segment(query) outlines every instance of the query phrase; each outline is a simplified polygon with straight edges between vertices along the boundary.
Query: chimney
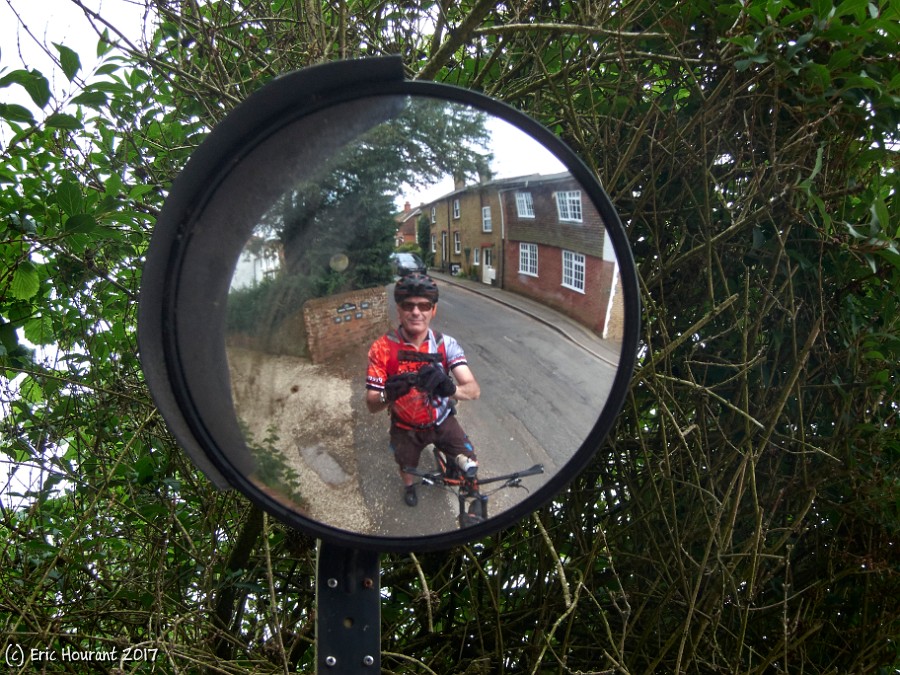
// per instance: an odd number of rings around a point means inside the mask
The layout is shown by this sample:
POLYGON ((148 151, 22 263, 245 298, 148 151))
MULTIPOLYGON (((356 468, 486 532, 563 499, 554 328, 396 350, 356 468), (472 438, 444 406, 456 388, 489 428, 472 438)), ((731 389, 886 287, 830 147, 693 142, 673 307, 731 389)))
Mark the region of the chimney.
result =
POLYGON ((485 184, 491 181, 493 177, 493 173, 490 167, 489 160, 483 157, 478 163, 478 171, 479 181, 481 184, 485 184))

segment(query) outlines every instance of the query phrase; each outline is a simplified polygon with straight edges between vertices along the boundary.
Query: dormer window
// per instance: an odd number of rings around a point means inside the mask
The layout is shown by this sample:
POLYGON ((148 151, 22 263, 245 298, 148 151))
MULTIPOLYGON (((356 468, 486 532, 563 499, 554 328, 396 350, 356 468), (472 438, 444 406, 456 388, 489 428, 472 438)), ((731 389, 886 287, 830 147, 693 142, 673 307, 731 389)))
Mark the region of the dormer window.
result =
POLYGON ((516 192, 516 199, 517 213, 520 218, 534 218, 535 216, 532 194, 529 192, 516 192))
POLYGON ((575 191, 561 191, 556 193, 556 199, 558 214, 560 221, 577 222, 582 222, 582 210, 581 193, 579 189, 575 191))

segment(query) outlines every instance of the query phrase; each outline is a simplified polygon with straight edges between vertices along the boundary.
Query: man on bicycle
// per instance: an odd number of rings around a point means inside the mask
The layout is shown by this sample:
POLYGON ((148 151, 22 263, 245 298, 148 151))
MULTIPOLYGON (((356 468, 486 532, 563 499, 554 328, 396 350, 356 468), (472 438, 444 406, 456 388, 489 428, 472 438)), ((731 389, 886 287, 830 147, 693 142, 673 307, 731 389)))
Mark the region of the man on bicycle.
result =
POLYGON ((477 469, 477 460, 471 443, 455 416, 454 400, 476 400, 480 395, 480 388, 468 365, 462 348, 454 338, 432 330, 430 325, 437 312, 438 288, 433 279, 425 274, 411 273, 396 281, 394 299, 398 306, 399 326, 374 342, 368 353, 366 404, 370 412, 376 413, 389 408, 391 417, 390 442, 405 487, 404 500, 409 507, 418 504, 413 475, 404 472, 404 467, 417 468, 421 451, 432 443, 455 461, 461 470, 473 477, 477 469))

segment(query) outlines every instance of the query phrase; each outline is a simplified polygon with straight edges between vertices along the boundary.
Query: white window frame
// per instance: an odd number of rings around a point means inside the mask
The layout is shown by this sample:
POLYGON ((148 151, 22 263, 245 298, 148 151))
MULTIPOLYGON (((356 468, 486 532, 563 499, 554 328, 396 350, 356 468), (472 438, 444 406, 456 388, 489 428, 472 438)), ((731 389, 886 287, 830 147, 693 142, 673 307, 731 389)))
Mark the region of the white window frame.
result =
POLYGON ((454 199, 452 204, 453 214, 453 219, 459 219, 461 215, 460 200, 458 199, 454 199))
POLYGON ((492 227, 491 206, 483 206, 482 209, 482 231, 485 233, 492 233, 492 227))
POLYGON ((432 253, 436 253, 437 247, 437 242, 436 235, 432 233, 431 238, 431 251, 432 253))
POLYGON ((474 247, 472 253, 473 251, 473 266, 479 266, 480 264, 480 248, 476 247, 474 247))
POLYGON ((461 235, 459 231, 454 231, 453 235, 454 243, 454 253, 458 255, 460 254, 462 250, 461 239, 461 235))
POLYGON ((580 293, 585 293, 586 285, 586 255, 563 249, 562 254, 562 286, 580 293))
POLYGON ((535 218, 533 199, 531 192, 515 192, 517 212, 519 218, 535 218))
POLYGON ((534 277, 538 277, 538 248, 537 244, 531 243, 519 243, 519 273, 534 277))
POLYGON ((434 224, 436 223, 436 206, 432 206, 431 209, 431 223, 434 224))
POLYGON ((580 190, 572 191, 560 191, 556 193, 556 200, 558 215, 560 221, 581 223, 583 219, 582 203, 580 190))

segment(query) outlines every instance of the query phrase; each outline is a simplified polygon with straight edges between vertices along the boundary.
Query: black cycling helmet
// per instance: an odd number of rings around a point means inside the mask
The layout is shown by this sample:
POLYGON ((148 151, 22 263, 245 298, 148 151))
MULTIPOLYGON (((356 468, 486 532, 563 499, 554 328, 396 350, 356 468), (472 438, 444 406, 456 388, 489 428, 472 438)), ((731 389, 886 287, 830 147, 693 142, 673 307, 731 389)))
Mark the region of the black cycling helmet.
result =
POLYGON ((400 278, 395 284, 394 293, 395 302, 399 303, 409 298, 416 297, 422 297, 426 298, 434 303, 438 303, 438 288, 435 282, 432 278, 425 274, 414 272, 400 278))

